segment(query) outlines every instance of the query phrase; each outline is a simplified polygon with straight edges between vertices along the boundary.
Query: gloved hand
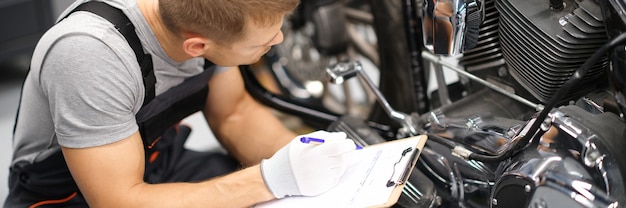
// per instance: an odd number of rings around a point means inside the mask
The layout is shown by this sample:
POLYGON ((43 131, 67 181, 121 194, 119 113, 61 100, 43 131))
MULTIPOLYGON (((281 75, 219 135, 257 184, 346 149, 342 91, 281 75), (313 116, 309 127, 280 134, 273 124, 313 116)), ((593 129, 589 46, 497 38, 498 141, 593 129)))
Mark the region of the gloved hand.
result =
POLYGON ((345 132, 337 132, 317 131, 312 133, 296 137, 291 142, 274 154, 271 158, 261 161, 261 171, 266 185, 276 198, 282 198, 286 196, 293 196, 297 195, 310 196, 318 195, 328 190, 337 184, 349 165, 345 153, 356 150, 356 146, 353 140, 347 139, 345 132), (300 142, 300 138, 304 136, 318 138, 326 140, 321 144, 308 144, 300 142))

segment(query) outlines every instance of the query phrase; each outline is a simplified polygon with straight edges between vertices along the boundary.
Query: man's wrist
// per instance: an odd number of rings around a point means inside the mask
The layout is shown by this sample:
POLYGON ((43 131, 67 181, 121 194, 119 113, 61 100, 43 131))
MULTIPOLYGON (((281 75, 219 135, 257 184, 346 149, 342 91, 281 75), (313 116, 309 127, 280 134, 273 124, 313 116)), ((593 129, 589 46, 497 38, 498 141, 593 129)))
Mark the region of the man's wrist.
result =
MULTIPOLYGON (((275 198, 283 198, 286 196, 295 195, 299 195, 299 189, 296 181, 293 175, 293 172, 289 163, 289 158, 285 156, 276 157, 276 155, 270 159, 266 159, 261 162, 261 173, 266 186, 275 198)), ((276 154, 284 154, 287 152, 280 151, 276 154)))

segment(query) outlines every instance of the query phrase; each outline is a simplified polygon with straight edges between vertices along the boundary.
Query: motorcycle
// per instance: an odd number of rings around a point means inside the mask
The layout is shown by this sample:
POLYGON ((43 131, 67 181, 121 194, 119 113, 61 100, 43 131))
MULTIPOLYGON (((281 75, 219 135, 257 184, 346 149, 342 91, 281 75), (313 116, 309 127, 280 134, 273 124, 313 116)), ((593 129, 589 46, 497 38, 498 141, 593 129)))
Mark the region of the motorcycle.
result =
POLYGON ((395 207, 622 207, 626 202, 626 124, 625 119, 626 103, 623 91, 626 85, 626 2, 617 0, 328 0, 305 1, 286 21, 284 27, 285 41, 265 56, 264 61, 279 84, 280 93, 269 92, 258 80, 249 66, 241 69, 248 90, 255 98, 271 107, 301 117, 312 127, 345 132, 358 144, 364 146, 417 135, 428 135, 428 141, 395 207))

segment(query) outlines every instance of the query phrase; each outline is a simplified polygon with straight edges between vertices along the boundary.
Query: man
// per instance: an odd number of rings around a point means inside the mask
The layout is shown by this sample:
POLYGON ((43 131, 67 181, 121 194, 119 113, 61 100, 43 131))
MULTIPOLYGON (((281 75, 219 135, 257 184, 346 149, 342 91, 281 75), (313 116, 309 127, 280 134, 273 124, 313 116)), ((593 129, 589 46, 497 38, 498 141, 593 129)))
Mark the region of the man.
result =
POLYGON ((150 102, 168 103, 170 97, 162 97, 169 91, 203 74, 204 58, 219 66, 208 83, 209 93, 204 93, 206 104, 202 109, 207 121, 222 145, 243 167, 224 155, 192 156, 197 154, 181 150, 180 141, 184 141, 184 127, 176 125, 148 144, 138 124, 144 100, 149 98, 146 81, 134 49, 107 19, 87 11, 69 12, 88 0, 78 0, 63 14, 64 18, 43 36, 34 53, 30 72, 25 82, 14 134, 14 152, 9 184, 10 192, 4 207, 49 206, 72 207, 235 207, 251 206, 261 202, 292 195, 317 195, 333 187, 345 169, 344 153, 355 150, 355 144, 342 133, 318 131, 305 136, 324 138, 326 142, 320 145, 310 145, 299 142, 299 137, 285 128, 269 111, 257 103, 246 93, 242 79, 236 66, 254 63, 272 46, 282 42, 283 36, 280 30, 282 18, 296 7, 298 0, 109 0, 104 2, 108 5, 121 10, 134 26, 144 52, 150 54, 156 79, 155 92, 156 98, 150 102), (153 151, 155 145, 161 147, 153 151))

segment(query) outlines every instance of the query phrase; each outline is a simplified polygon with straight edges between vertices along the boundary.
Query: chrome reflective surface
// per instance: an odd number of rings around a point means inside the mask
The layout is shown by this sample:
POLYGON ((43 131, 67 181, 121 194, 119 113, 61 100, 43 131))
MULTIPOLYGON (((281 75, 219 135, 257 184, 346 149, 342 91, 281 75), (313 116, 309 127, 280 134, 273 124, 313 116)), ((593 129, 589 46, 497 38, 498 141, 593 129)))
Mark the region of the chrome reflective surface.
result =
POLYGON ((618 133, 626 129, 624 125, 619 123, 619 117, 613 114, 592 114, 572 105, 563 107, 552 111, 547 122, 550 126, 537 142, 536 148, 529 148, 507 163, 501 164, 502 169, 495 175, 502 175, 496 181, 492 194, 492 207, 618 207, 619 202, 609 195, 624 193, 624 182, 620 174, 617 158, 622 158, 623 153, 609 146, 617 144, 615 138, 606 135, 616 135, 613 131, 618 133))
POLYGON ((479 7, 485 5, 478 1, 450 0, 424 0, 422 8, 423 19, 422 17, 423 40, 424 46, 436 54, 445 55, 456 55, 463 52, 466 32, 466 19, 468 15, 468 9, 471 7, 480 10, 479 12, 484 13, 484 10, 479 7))

